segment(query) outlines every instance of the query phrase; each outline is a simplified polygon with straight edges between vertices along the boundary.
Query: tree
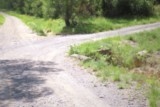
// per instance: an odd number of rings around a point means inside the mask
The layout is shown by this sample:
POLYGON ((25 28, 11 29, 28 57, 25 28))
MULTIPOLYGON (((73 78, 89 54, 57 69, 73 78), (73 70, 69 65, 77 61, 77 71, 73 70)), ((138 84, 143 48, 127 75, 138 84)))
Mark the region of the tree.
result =
POLYGON ((1 0, 0 8, 5 8, 10 10, 14 10, 19 12, 22 13, 35 16, 37 17, 52 18, 56 18, 63 17, 67 26, 71 26, 76 25, 76 23, 80 22, 80 18, 83 17, 101 16, 103 15, 107 17, 110 16, 118 17, 121 16, 125 16, 136 15, 147 16, 152 14, 153 12, 153 4, 156 2, 154 1, 159 2, 160 0, 13 0, 1 0))
POLYGON ((64 9, 64 15, 65 13, 64 18, 65 16, 64 20, 65 19, 66 26, 70 26, 74 24, 74 22, 75 24, 77 20, 75 19, 78 19, 80 17, 93 16, 97 16, 101 15, 102 11, 101 5, 102 1, 100 0, 65 0, 64 9))
POLYGON ((55 6, 55 2, 58 0, 42 0, 43 5, 42 8, 43 17, 48 18, 55 18, 55 10, 56 12, 55 6))
POLYGON ((122 16, 134 16, 132 15, 147 16, 152 15, 153 11, 153 8, 154 0, 103 0, 102 3, 103 1, 102 9, 103 7, 103 12, 104 16, 115 16, 113 17, 122 16))
POLYGON ((30 11, 32 11, 30 13, 35 16, 40 17, 42 17, 43 16, 42 11, 42 1, 40 0, 33 0, 32 4, 31 2, 31 7, 30 11))

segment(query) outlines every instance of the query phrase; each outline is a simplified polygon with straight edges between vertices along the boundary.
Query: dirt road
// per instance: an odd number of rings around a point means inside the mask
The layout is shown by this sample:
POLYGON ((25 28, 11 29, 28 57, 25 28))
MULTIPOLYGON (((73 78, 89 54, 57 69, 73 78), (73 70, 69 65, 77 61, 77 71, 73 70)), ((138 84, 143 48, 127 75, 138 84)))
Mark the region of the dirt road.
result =
POLYGON ((101 82, 93 75, 92 75, 84 69, 78 66, 77 62, 67 57, 67 51, 71 45, 81 43, 86 41, 95 40, 107 37, 118 35, 124 35, 142 31, 146 30, 150 30, 155 28, 160 27, 160 23, 156 23, 152 24, 130 27, 117 30, 93 34, 81 35, 67 36, 45 37, 47 38, 37 36, 17 18, 1 13, 6 17, 6 21, 3 26, 0 27, 0 87, 0 107, 147 107, 148 103, 146 99, 141 91, 135 91, 133 86, 129 89, 119 90, 116 85, 117 84, 109 83, 105 84, 101 82))

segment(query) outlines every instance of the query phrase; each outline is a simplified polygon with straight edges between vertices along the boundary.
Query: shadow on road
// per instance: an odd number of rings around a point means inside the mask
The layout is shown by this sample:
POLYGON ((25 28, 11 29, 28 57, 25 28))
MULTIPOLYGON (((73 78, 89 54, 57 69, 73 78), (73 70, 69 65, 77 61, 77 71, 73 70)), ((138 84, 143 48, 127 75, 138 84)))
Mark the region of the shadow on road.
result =
POLYGON ((43 62, 39 61, 37 62, 29 60, 0 60, 0 102, 7 101, 11 101, 9 100, 16 101, 22 101, 31 102, 35 100, 37 98, 50 95, 54 93, 54 90, 51 89, 44 86, 45 80, 46 79, 42 77, 47 74, 53 72, 59 72, 63 70, 59 69, 56 69, 55 66, 56 64, 53 62, 43 62))

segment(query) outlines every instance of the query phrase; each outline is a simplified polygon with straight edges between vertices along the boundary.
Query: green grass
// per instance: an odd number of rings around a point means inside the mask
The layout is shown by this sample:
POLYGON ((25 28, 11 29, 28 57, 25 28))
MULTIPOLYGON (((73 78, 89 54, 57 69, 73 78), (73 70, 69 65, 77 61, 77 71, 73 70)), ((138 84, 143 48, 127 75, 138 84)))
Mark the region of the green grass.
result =
POLYGON ((160 17, 159 16, 156 16, 152 17, 142 17, 126 18, 111 18, 113 19, 109 18, 99 17, 95 17, 84 19, 79 19, 83 21, 81 22, 74 27, 66 28, 64 28, 63 32, 74 33, 89 33, 100 32, 105 31, 112 30, 124 27, 130 26, 143 24, 152 23, 159 21, 160 21, 160 17))
POLYGON ((78 22, 79 22, 76 26, 72 27, 65 27, 65 23, 63 19, 54 19, 46 20, 42 18, 38 18, 31 16, 23 15, 13 12, 9 12, 9 13, 18 17, 21 19, 29 26, 35 31, 43 35, 44 34, 47 32, 51 32, 55 34, 72 34, 87 33, 91 33, 105 31, 112 30, 124 27, 135 25, 151 23, 160 21, 160 5, 156 5, 158 6, 155 6, 155 15, 150 17, 134 17, 112 18, 96 17, 84 18, 80 18, 78 22))
POLYGON ((95 73, 96 71, 96 75, 103 79, 103 80, 114 81, 120 82, 119 87, 121 89, 123 89, 134 81, 138 82, 136 83, 144 84, 148 85, 149 89, 148 97, 150 102, 150 106, 153 107, 158 107, 158 105, 156 105, 160 99, 160 81, 159 77, 155 76, 150 76, 142 74, 130 72, 127 72, 137 67, 136 66, 135 59, 137 59, 143 62, 146 59, 147 55, 141 56, 140 57, 137 53, 145 50, 150 54, 151 54, 157 51, 160 51, 160 44, 159 46, 160 40, 160 29, 158 29, 148 32, 144 32, 136 34, 120 37, 115 37, 109 38, 94 42, 90 42, 76 46, 72 46, 69 53, 72 54, 79 54, 87 56, 91 58, 92 59, 83 62, 83 65, 88 68, 92 68, 95 73), (103 52, 101 51, 106 50, 103 52))
POLYGON ((15 12, 10 11, 9 13, 8 11, 8 13, 17 17, 18 17, 32 29, 40 35, 46 35, 47 33, 51 33, 58 34, 62 31, 64 26, 65 26, 65 24, 64 20, 60 19, 49 19, 39 18, 32 16, 25 15, 19 14, 15 12))
POLYGON ((2 25, 4 23, 5 19, 1 14, 0 16, 0 25, 2 25))

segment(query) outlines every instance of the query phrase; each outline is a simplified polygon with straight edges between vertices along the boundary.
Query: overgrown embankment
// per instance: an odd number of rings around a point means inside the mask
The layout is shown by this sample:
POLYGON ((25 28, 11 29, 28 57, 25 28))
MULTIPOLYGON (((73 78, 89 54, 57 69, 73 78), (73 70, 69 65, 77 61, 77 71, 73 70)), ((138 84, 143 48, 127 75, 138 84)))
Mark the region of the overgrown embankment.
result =
POLYGON ((87 57, 83 63, 84 66, 88 68, 92 68, 96 75, 100 77, 104 80, 114 81, 119 82, 119 88, 124 88, 130 86, 134 82, 138 83, 139 84, 147 86, 146 90, 150 104, 151 107, 158 107, 158 106, 160 99, 160 44, 159 46, 160 40, 160 29, 159 29, 148 32, 145 32, 131 35, 123 37, 115 37, 102 40, 99 41, 86 43, 79 46, 75 46, 71 47, 70 54, 75 54, 82 55, 87 57))

